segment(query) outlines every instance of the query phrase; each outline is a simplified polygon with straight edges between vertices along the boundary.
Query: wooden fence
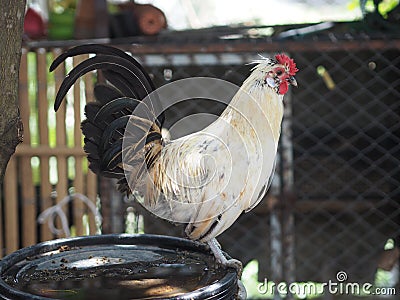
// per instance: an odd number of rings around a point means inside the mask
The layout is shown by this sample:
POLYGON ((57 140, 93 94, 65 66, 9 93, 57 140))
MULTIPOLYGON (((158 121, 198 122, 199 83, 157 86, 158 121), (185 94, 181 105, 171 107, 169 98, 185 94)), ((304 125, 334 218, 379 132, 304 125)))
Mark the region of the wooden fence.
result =
MULTIPOLYGON (((53 109, 55 93, 69 69, 86 57, 81 57, 68 60, 57 68, 54 74, 49 74, 48 68, 52 60, 61 53, 62 49, 53 49, 49 52, 46 48, 30 49, 23 48, 21 57, 19 103, 21 116, 24 126, 24 142, 17 147, 16 152, 9 163, 4 181, 3 196, 3 201, 0 205, 0 214, 4 219, 0 224, 0 256, 10 253, 20 248, 58 237, 49 227, 47 223, 39 224, 37 219, 40 213, 46 209, 60 202, 64 197, 73 197, 74 193, 85 194, 91 201, 95 202, 97 195, 97 178, 92 172, 88 171, 86 158, 82 146, 82 137, 80 129, 80 124, 83 112, 84 103, 93 99, 92 93, 93 75, 89 74, 85 76, 74 86, 72 91, 67 95, 68 104, 63 104, 56 114, 53 109)), ((82 201, 71 201, 64 209, 70 225, 74 230, 74 234, 79 235, 96 232, 95 219, 82 201), (83 222, 85 214, 90 217, 88 222, 83 222)), ((55 223, 58 229, 61 225, 59 218, 55 223)))

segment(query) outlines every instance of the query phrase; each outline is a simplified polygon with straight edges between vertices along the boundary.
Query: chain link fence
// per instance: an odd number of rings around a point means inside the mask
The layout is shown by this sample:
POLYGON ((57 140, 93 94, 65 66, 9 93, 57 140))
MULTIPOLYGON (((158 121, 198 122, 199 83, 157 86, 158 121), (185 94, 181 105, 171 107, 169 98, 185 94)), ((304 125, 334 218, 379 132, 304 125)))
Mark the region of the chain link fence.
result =
MULTIPOLYGON (((287 42, 273 41, 262 45, 264 51, 259 51, 261 46, 251 39, 230 48, 231 44, 220 45, 226 51, 199 51, 182 49, 162 54, 133 54, 146 65, 157 86, 179 79, 196 76, 216 77, 240 85, 250 72, 251 65, 246 65, 260 55, 267 56, 283 49, 293 57, 300 71, 296 77, 299 85, 285 100, 285 113, 277 171, 272 188, 260 205, 252 211, 242 215, 236 223, 219 238, 224 250, 232 256, 242 260, 245 265, 252 260, 258 260, 258 282, 269 279, 279 282, 327 282, 335 279, 339 271, 347 272, 349 282, 377 284, 377 269, 385 270, 392 281, 389 285, 398 284, 398 273, 400 221, 400 118, 400 41, 383 36, 330 34, 287 42)), ((135 216, 135 224, 140 224, 133 230, 182 236, 184 229, 153 217, 133 202, 126 202, 110 211, 135 216)), ((205 112, 217 116, 225 108, 202 98, 172 108, 167 112, 169 126, 188 115, 205 112)), ((116 230, 123 230, 126 220, 116 217, 112 226, 116 230)), ((200 130, 206 124, 188 123, 188 132, 200 130)), ((334 295, 325 294, 323 299, 333 299, 334 295)))
POLYGON ((296 59, 300 65, 306 66, 301 74, 302 88, 295 92, 293 107, 294 188, 299 209, 296 213, 296 275, 301 279, 327 280, 341 270, 346 270, 352 280, 373 282, 373 276, 386 241, 390 238, 398 241, 400 214, 399 189, 399 168, 400 162, 399 125, 399 88, 400 62, 398 49, 371 49, 367 45, 351 50, 339 49, 329 52, 323 51, 299 55, 295 54, 296 59), (306 204, 309 208, 302 208, 302 203, 306 204))

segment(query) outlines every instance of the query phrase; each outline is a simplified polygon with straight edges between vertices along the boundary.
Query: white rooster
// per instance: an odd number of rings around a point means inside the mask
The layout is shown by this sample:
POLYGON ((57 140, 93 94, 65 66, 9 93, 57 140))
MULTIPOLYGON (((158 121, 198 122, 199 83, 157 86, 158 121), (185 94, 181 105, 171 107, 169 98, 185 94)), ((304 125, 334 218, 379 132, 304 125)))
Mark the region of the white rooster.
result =
POLYGON ((241 269, 241 263, 234 259, 226 260, 215 238, 231 226, 240 215, 256 206, 266 193, 273 175, 283 113, 283 97, 290 85, 298 86, 294 77, 297 70, 295 62, 282 53, 271 59, 265 57, 259 61, 219 118, 203 130, 171 141, 164 141, 161 134, 164 117, 163 113, 159 114, 156 109, 160 104, 152 81, 141 65, 129 55, 118 49, 101 45, 83 45, 69 50, 58 57, 49 69, 53 70, 68 57, 90 53, 96 54, 73 69, 64 80, 56 97, 55 110, 59 107, 68 90, 80 76, 94 69, 100 69, 108 82, 96 85, 94 90, 97 101, 87 104, 85 108, 86 119, 82 123, 82 130, 85 136, 85 150, 88 155, 91 170, 102 175, 117 178, 120 191, 129 194, 138 190, 143 196, 143 205, 154 214, 174 222, 188 223, 185 230, 188 238, 207 243, 219 262, 225 265, 241 269))

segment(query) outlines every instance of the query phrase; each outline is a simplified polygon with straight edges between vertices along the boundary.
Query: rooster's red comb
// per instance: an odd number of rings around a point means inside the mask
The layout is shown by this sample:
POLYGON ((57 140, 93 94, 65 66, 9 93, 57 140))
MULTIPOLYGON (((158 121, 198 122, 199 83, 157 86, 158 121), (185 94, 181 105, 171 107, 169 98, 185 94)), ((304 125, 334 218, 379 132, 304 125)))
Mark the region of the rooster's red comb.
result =
POLYGON ((298 70, 296 67, 296 64, 293 59, 289 58, 287 55, 283 54, 278 54, 274 56, 276 57, 275 58, 278 62, 280 64, 284 65, 289 75, 294 76, 298 70))

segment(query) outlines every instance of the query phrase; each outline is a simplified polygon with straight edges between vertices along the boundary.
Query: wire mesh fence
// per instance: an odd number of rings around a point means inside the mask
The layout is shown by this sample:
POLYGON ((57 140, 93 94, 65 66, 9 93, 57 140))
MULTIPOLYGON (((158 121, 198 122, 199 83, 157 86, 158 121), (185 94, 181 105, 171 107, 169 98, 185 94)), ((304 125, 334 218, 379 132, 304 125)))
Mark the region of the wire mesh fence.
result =
POLYGON ((400 63, 398 49, 371 49, 365 46, 350 51, 342 50, 295 55, 299 64, 306 66, 300 76, 301 80, 306 80, 302 89, 295 91, 293 131, 294 168, 295 176, 294 186, 299 208, 305 202, 313 205, 303 213, 296 212, 296 224, 299 231, 296 235, 297 275, 301 278, 326 280, 342 269, 348 270, 353 280, 372 282, 378 259, 388 238, 398 240, 400 215, 399 190, 399 95, 399 71, 400 63), (316 270, 315 265, 322 266, 316 270))
MULTIPOLYGON (((353 36, 349 39, 342 36, 330 40, 302 41, 285 48, 296 61, 300 71, 296 77, 300 88, 292 90, 291 96, 286 101, 286 114, 283 126, 279 160, 275 183, 261 205, 253 211, 243 215, 236 224, 220 237, 221 244, 229 254, 242 260, 245 264, 255 259, 259 262, 258 281, 271 277, 276 282, 310 281, 323 282, 335 280, 339 271, 347 272, 349 282, 377 283, 377 270, 383 269, 393 279, 391 285, 398 281, 398 251, 400 227, 399 177, 400 153, 399 93, 400 75, 400 60, 398 43, 394 40, 370 39, 364 36, 353 36), (312 43, 306 46, 301 43, 312 43)), ((173 54, 159 55, 159 64, 154 62, 158 56, 141 58, 158 85, 182 78, 197 76, 210 76, 227 80, 239 85, 252 69, 247 63, 257 58, 257 54, 267 55, 276 51, 272 47, 264 52, 252 52, 250 45, 248 50, 234 53, 213 53, 190 55, 173 54), (181 64, 173 63, 179 60, 181 64)), ((223 108, 208 105, 200 100, 176 108, 170 115, 171 124, 188 115, 204 111, 218 116, 223 108)), ((183 235, 183 230, 145 215, 145 232, 183 235)), ((197 131, 205 125, 195 123, 190 130, 197 131)), ((325 294, 325 300, 334 296, 325 294)), ((139 207, 134 209, 145 214, 139 207)))
MULTIPOLYGON (((335 280, 339 270, 347 273, 349 282, 364 282, 377 283, 377 269, 387 272, 382 284, 398 287, 399 274, 398 270, 400 234, 400 122, 400 40, 386 36, 335 34, 329 33, 300 39, 276 40, 267 38, 219 39, 215 36, 199 39, 200 35, 183 34, 170 43, 145 43, 140 47, 119 44, 142 62, 158 86, 184 78, 198 76, 215 77, 240 85, 253 68, 249 62, 258 59, 258 55, 269 56, 279 51, 287 51, 295 60, 300 71, 296 76, 300 88, 291 90, 285 101, 285 112, 276 173, 271 189, 259 206, 243 216, 219 238, 224 250, 232 256, 241 260, 246 265, 257 260, 256 279, 261 282, 266 279, 276 282, 324 282, 335 280), (182 47, 178 44, 183 41, 187 42, 182 47)), ((183 236, 183 228, 154 217, 134 201, 125 199, 109 186, 115 184, 102 177, 99 187, 104 233, 133 232, 156 233, 183 236)), ((171 128, 172 137, 200 130, 220 114, 225 106, 206 99, 196 99, 178 104, 168 109, 166 126, 171 128), (205 118, 185 123, 184 132, 173 130, 175 124, 186 117, 206 113, 205 118)), ((251 297, 266 297, 255 286, 249 288, 251 297)), ((324 299, 332 299, 334 295, 324 293, 324 299)))

